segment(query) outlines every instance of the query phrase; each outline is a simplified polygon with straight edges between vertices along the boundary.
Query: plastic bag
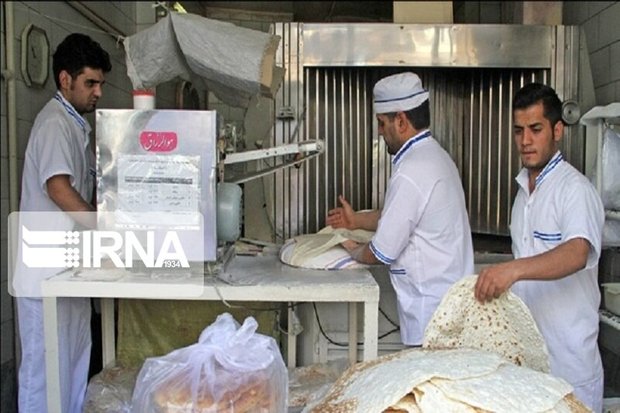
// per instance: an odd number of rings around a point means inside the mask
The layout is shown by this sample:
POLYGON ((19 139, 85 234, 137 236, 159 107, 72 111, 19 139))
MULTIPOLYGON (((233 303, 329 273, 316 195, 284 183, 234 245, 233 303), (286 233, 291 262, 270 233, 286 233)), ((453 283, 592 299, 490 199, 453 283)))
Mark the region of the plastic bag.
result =
POLYGON ((147 359, 138 375, 132 399, 132 413, 180 412, 203 413, 274 413, 287 411, 288 381, 287 371, 274 338, 254 333, 258 325, 253 317, 247 317, 241 327, 228 312, 218 316, 215 322, 201 333, 198 343, 174 351, 164 356, 147 359))
POLYGON ((260 94, 272 98, 278 90, 283 79, 284 70, 275 66, 275 56, 281 37, 260 31, 238 26, 232 23, 207 18, 191 13, 176 13, 172 12, 155 24, 124 39, 124 47, 126 54, 127 74, 131 81, 134 89, 147 89, 177 78, 186 80, 198 85, 203 81, 207 89, 214 93, 221 101, 232 106, 247 108, 253 96, 260 94))
POLYGON ((620 211, 620 156, 620 133, 608 128, 604 131, 603 138, 603 144, 601 160, 602 176, 601 198, 606 209, 620 211))
POLYGON ((106 367, 99 373, 93 376, 88 383, 84 404, 83 411, 89 413, 127 413, 131 412, 131 403, 132 395, 139 369, 135 367, 131 368, 127 368, 118 366, 106 367))

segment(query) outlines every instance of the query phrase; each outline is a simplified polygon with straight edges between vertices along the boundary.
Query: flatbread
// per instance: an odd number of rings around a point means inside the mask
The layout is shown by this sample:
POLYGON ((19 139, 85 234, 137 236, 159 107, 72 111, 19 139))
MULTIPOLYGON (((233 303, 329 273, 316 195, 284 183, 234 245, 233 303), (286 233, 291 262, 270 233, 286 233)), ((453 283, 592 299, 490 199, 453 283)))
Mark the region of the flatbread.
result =
POLYGON ((328 413, 381 412, 395 404, 405 395, 418 385, 436 377, 448 378, 454 380, 487 375, 497 369, 500 365, 508 362, 496 354, 469 349, 443 350, 438 351, 417 349, 410 349, 380 357, 375 360, 357 364, 348 369, 334 384, 320 402, 304 410, 305 413, 328 413))
POLYGON ((458 380, 448 380, 441 378, 434 378, 429 381, 434 385, 448 398, 486 411, 520 413, 544 412, 551 409, 568 394, 572 392, 572 386, 562 379, 530 369, 508 363, 501 366, 495 371, 488 375, 458 380))
POLYGON ((592 413, 592 411, 586 406, 572 393, 570 393, 557 403, 555 407, 551 410, 543 413, 592 413))
POLYGON ((322 389, 326 386, 325 392, 342 374, 349 364, 348 359, 338 359, 324 363, 320 363, 294 368, 289 368, 288 374, 289 382, 288 407, 303 407, 309 404, 322 389))
POLYGON ((216 401, 206 388, 199 388, 196 400, 192 399, 191 383, 183 377, 181 379, 175 378, 162 383, 153 393, 152 404, 158 413, 227 413, 232 411, 241 413, 254 412, 266 413, 276 408, 277 403, 270 389, 268 380, 247 384, 241 388, 226 392, 216 401))
POLYGON ((546 373, 550 371, 548 351, 543 338, 528 308, 519 297, 509 291, 491 302, 481 303, 475 299, 474 290, 477 274, 463 278, 447 291, 426 328, 423 343, 423 348, 473 348, 495 352, 515 364, 546 373))
POLYGON ((517 412, 538 413, 585 413, 590 411, 573 396, 571 386, 562 379, 524 367, 515 365, 493 352, 465 348, 439 350, 411 349, 383 356, 375 360, 358 364, 349 368, 320 399, 305 408, 302 413, 434 413, 438 412, 459 413, 517 412))
POLYGON ((385 410, 381 413, 423 413, 418 406, 416 399, 413 393, 408 393, 396 403, 385 410))
POLYGON ((364 268, 368 266, 355 261, 345 249, 339 245, 346 240, 351 240, 361 243, 368 243, 372 238, 375 232, 363 230, 350 230, 342 228, 335 229, 328 225, 317 233, 301 235, 291 238, 285 242, 280 251, 280 260, 284 263, 295 267, 317 269, 331 269, 364 268))
POLYGON ((417 386, 414 390, 419 407, 422 412, 448 412, 471 413, 479 413, 476 409, 460 401, 451 399, 435 385, 430 381, 417 386))

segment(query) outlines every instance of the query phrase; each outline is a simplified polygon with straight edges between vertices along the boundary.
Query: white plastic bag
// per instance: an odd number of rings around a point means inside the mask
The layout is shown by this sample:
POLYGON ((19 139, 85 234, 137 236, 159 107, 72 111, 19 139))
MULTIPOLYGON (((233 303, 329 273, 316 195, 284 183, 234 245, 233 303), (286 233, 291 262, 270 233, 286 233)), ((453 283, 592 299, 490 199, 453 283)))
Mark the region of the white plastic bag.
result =
POLYGON ((280 40, 280 36, 238 26, 232 23, 203 17, 195 14, 171 12, 157 23, 124 39, 124 47, 126 55, 127 74, 131 81, 134 89, 148 89, 178 78, 190 81, 197 86, 201 86, 200 81, 222 101, 232 106, 247 108, 252 97, 259 94, 271 98, 275 95, 283 78, 284 70, 275 66, 275 56, 280 40))
POLYGON ((606 209, 620 211, 620 133, 608 128, 604 130, 603 139, 603 152, 601 158, 602 168, 602 179, 601 198, 606 209))
POLYGON ((275 340, 271 337, 255 333, 258 325, 254 317, 247 317, 241 327, 228 312, 218 316, 215 322, 204 330, 196 344, 176 350, 162 357, 147 358, 138 376, 132 399, 132 413, 172 412, 211 413, 274 413, 287 411, 288 381, 287 371, 275 340))

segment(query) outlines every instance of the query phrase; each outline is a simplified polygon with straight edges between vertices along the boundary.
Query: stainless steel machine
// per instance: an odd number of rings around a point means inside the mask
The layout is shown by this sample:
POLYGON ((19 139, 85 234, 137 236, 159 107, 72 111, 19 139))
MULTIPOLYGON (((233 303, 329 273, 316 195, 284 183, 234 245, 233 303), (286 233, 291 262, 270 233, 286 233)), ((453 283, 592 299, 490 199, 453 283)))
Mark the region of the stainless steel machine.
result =
POLYGON ((217 247, 216 210, 217 126, 215 111, 139 110, 100 110, 96 111, 97 137, 97 205, 100 229, 139 228, 155 228, 200 225, 198 213, 202 214, 203 240, 203 251, 192 250, 192 245, 188 246, 190 259, 201 261, 215 261, 218 257, 217 247))
POLYGON ((242 213, 242 191, 238 184, 304 161, 321 153, 323 144, 319 141, 293 143, 265 149, 235 153, 230 151, 215 111, 109 109, 96 111, 97 133, 97 196, 99 229, 153 228, 158 229, 200 227, 202 234, 201 242, 186 242, 190 260, 225 264, 234 252, 231 246, 241 235, 242 213), (241 175, 227 175, 225 165, 278 156, 289 157, 267 168, 241 175))

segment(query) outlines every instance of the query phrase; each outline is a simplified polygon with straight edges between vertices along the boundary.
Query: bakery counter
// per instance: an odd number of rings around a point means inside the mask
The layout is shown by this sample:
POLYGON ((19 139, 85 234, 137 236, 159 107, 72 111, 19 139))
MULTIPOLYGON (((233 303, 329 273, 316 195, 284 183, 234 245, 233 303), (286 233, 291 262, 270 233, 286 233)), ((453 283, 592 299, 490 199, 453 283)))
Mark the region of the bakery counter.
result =
MULTIPOLYGON (((295 268, 282 264, 276 255, 251 257, 235 256, 218 276, 169 276, 160 273, 157 277, 130 272, 124 269, 111 269, 70 270, 42 282, 48 397, 49 412, 60 412, 60 391, 57 322, 57 297, 90 297, 101 298, 103 367, 114 365, 115 358, 114 298, 225 301, 261 301, 294 303, 299 302, 345 302, 349 304, 349 358, 351 362, 357 362, 357 316, 358 304, 363 304, 363 361, 377 358, 379 286, 372 275, 365 269, 338 271, 327 271, 295 268)), ((295 366, 296 338, 292 333, 288 338, 287 362, 290 368, 295 366)), ((289 331, 294 331, 293 321, 293 307, 289 306, 289 331)))

